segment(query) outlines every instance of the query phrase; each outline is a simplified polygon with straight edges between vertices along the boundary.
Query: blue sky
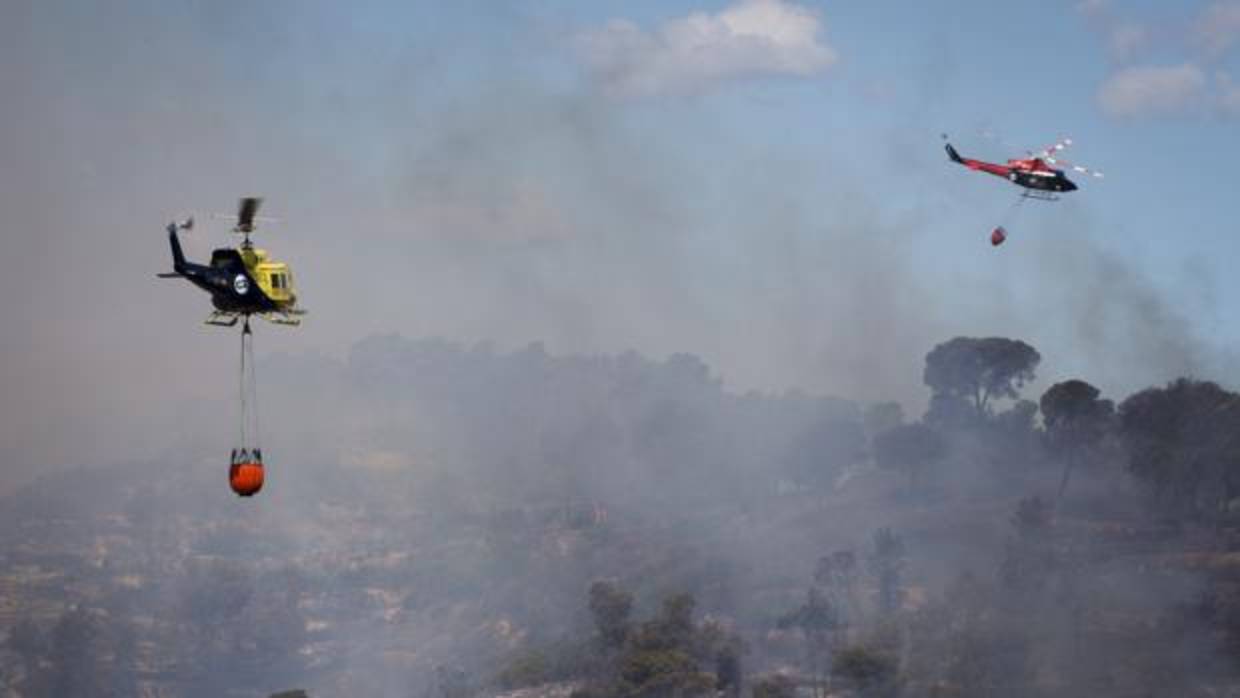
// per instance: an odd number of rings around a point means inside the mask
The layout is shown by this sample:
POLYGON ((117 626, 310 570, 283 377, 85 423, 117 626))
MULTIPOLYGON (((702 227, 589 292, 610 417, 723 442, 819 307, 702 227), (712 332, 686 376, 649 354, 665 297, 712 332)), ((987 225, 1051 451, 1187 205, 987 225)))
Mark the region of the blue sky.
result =
MULTIPOLYGON (((390 332, 512 347, 543 340, 552 352, 698 353, 735 389, 800 390, 924 402, 920 360, 933 344, 959 334, 1020 336, 1044 353, 1040 384, 1084 376, 1113 397, 1187 373, 1233 382, 1240 307, 1234 166, 1240 159, 1240 2, 857 3, 778 0, 619 2, 150 2, 15 2, 0 7, 0 152, 7 164, 0 191, 7 258, 24 260, 0 278, 0 318, 15 331, 0 338, 0 438, 11 461, 58 463, 129 452, 182 399, 228 397, 234 337, 198 327, 208 308, 201 293, 151 278, 168 264, 161 225, 179 212, 228 210, 242 194, 262 194, 281 224, 264 233, 264 243, 293 264, 310 320, 297 332, 264 331, 259 354, 315 353, 342 358, 362 336, 390 332), (1107 173, 1056 203, 1028 202, 1013 212, 1014 186, 949 164, 938 135, 946 131, 967 155, 998 160, 1072 136, 1069 158, 1107 173), (1012 235, 1000 249, 988 245, 989 230, 1001 222, 1012 235)), ((203 226, 184 242, 193 257, 230 242, 223 228, 203 226)))

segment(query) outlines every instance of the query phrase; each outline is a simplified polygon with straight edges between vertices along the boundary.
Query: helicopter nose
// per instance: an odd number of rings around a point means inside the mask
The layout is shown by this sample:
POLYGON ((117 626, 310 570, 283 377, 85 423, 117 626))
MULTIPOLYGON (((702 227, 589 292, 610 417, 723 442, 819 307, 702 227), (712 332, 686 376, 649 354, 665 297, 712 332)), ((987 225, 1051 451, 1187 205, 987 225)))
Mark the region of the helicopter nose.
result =
POLYGON ((1063 191, 1075 191, 1078 187, 1071 181, 1065 178, 1062 183, 1063 191))

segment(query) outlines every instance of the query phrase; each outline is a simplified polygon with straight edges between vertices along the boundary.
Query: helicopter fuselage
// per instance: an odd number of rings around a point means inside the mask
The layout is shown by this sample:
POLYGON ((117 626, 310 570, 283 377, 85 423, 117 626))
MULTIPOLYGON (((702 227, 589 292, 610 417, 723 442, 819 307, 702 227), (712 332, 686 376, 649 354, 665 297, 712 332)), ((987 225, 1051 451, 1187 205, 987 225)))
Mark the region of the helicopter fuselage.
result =
POLYGON ((239 248, 220 248, 213 251, 210 263, 206 265, 188 261, 184 258, 178 238, 176 224, 169 224, 168 231, 173 260, 174 272, 160 276, 185 278, 194 285, 210 294, 213 305, 218 312, 247 316, 253 314, 297 314, 296 297, 292 287, 291 272, 286 264, 269 261, 265 252, 246 245, 239 248))
POLYGON ((1006 169, 1007 173, 991 172, 1003 176, 1013 183, 1025 188, 1051 192, 1069 192, 1077 189, 1077 185, 1067 178, 1061 170, 1054 169, 1049 167, 1039 159, 1030 160, 1010 160, 1007 166, 995 166, 1000 169, 1006 169))
POLYGON ((946 148, 949 159, 970 169, 1002 177, 1023 188, 1041 191, 1063 193, 1077 190, 1077 185, 1066 177, 1063 171, 1050 167, 1045 161, 1038 157, 1008 160, 1006 164, 998 164, 960 156, 951 145, 947 143, 946 148))

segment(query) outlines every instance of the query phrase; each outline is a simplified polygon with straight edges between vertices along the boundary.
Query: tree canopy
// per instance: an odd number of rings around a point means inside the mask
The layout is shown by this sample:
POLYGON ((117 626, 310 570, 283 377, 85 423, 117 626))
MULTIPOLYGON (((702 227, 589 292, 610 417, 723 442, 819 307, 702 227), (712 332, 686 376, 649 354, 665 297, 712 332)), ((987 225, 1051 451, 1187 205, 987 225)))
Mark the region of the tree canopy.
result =
POLYGON ((589 607, 597 630, 605 645, 609 647, 619 647, 628 637, 633 598, 630 593, 607 581, 595 581, 589 589, 589 607))
POLYGON ((1041 358, 1039 353, 1031 346, 1021 341, 999 337, 979 338, 957 337, 935 347, 927 354, 923 380, 934 393, 962 398, 970 401, 978 415, 987 415, 993 399, 1017 398, 1021 387, 1035 377, 1035 370, 1041 358))
POLYGON ((1118 410, 1121 434, 1128 453, 1130 472, 1148 486, 1163 506, 1182 513, 1201 513, 1205 510, 1222 507, 1240 495, 1240 395, 1225 390, 1213 382, 1181 378, 1162 388, 1150 388, 1130 396, 1121 403, 1118 410))
POLYGON ((1064 493, 1075 465, 1086 453, 1101 441, 1113 424, 1114 418, 1114 404, 1109 400, 1099 399, 1100 390, 1083 380, 1073 379, 1052 385, 1041 397, 1040 406, 1046 431, 1047 441, 1052 451, 1064 457, 1065 466, 1059 489, 1060 497, 1064 493))

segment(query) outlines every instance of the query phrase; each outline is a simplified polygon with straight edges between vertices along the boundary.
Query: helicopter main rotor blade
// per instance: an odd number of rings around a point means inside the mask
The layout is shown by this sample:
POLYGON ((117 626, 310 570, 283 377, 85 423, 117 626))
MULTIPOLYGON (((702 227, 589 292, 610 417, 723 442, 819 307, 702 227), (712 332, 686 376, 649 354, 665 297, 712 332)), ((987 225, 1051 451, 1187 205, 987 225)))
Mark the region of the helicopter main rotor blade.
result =
POLYGON ((237 218, 237 229, 244 232, 252 232, 256 213, 261 205, 262 201, 262 197, 245 197, 240 200, 237 218))
POLYGON ((1073 144, 1072 139, 1065 137, 1060 141, 1045 148, 1036 156, 1048 160, 1056 153, 1065 149, 1073 144))
MULTIPOLYGON (((240 222, 237 214, 227 213, 217 213, 219 212, 208 215, 213 220, 219 220, 230 221, 236 223, 240 222)), ((252 223, 268 223, 283 222, 282 218, 277 217, 261 216, 255 215, 252 219, 252 223)))
POLYGON ((1079 173, 1099 178, 1104 178, 1104 173, 1076 165, 1068 161, 1051 157, 1045 157, 1046 163, 1061 165, 1079 173))

